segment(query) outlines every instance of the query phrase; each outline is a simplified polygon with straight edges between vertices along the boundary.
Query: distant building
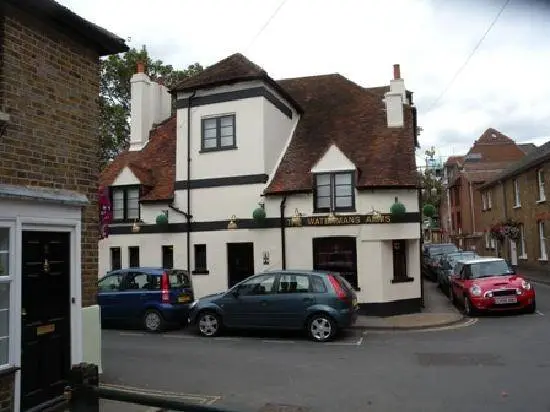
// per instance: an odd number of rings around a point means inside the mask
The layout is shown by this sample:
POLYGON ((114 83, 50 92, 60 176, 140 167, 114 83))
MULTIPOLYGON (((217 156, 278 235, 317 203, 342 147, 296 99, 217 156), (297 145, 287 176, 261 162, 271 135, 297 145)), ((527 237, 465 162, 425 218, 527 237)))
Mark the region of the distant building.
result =
POLYGON ((444 195, 442 201, 443 206, 440 212, 441 219, 444 224, 444 234, 461 248, 479 251, 483 244, 484 227, 481 220, 482 200, 478 188, 484 183, 490 180, 503 171, 512 163, 517 161, 525 156, 525 152, 509 137, 494 129, 490 128, 485 131, 474 143, 466 155, 462 157, 452 157, 447 160, 444 170, 444 195))
POLYGON ((490 253, 498 253, 495 240, 491 238, 490 229, 496 225, 505 223, 511 218, 513 224, 517 224, 519 236, 515 239, 510 237, 506 238, 499 244, 500 254, 509 259, 515 265, 526 268, 547 271, 550 277, 549 265, 550 245, 550 186, 547 182, 550 175, 550 141, 540 147, 509 167, 503 172, 480 187, 480 191, 483 202, 482 222, 485 232, 484 247, 490 253))

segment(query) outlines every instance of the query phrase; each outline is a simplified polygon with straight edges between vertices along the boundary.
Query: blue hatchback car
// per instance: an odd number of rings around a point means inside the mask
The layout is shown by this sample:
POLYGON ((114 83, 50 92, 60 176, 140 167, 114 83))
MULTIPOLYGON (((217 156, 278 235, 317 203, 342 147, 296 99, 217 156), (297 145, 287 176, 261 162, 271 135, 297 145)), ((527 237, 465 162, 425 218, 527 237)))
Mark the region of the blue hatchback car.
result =
POLYGON ((140 267, 117 270, 109 272, 98 281, 98 303, 101 308, 101 317, 102 323, 114 322, 123 323, 141 324, 145 330, 152 332, 162 331, 169 324, 183 324, 187 321, 190 304, 194 301, 194 296, 191 279, 187 272, 182 270, 140 267))
POLYGON ((340 329, 351 326, 356 320, 358 308, 356 294, 352 286, 339 273, 293 270, 264 272, 248 278, 234 286, 228 291, 203 297, 191 305, 189 324, 197 327, 200 334, 210 337, 218 335, 223 327, 245 329, 272 329, 305 330, 314 341, 323 342, 332 339, 340 329))

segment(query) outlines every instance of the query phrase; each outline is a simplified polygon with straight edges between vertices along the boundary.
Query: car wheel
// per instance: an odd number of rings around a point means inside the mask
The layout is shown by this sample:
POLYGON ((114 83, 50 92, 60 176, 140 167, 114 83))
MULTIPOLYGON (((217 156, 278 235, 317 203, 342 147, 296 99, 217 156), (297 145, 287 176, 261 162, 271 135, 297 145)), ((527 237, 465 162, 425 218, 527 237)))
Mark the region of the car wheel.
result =
POLYGON ((536 311, 536 302, 537 301, 533 300, 533 303, 527 306, 526 313, 531 314, 535 313, 536 311))
POLYGON ((156 310, 150 309, 145 312, 143 316, 143 325, 145 329, 149 332, 159 332, 164 330, 165 324, 164 320, 161 314, 156 310))
POLYGON ((337 330, 337 326, 333 319, 326 314, 320 313, 312 316, 309 320, 307 324, 308 333, 311 339, 317 342, 326 342, 334 338, 336 334, 337 330))
POLYGON ((473 316, 475 314, 475 310, 469 298, 469 297, 466 296, 464 299, 464 311, 465 315, 469 316, 473 316))
POLYGON ((218 335, 221 329, 222 324, 220 316, 214 312, 210 311, 204 311, 199 314, 197 318, 197 322, 198 330, 200 334, 206 337, 213 337, 218 335))

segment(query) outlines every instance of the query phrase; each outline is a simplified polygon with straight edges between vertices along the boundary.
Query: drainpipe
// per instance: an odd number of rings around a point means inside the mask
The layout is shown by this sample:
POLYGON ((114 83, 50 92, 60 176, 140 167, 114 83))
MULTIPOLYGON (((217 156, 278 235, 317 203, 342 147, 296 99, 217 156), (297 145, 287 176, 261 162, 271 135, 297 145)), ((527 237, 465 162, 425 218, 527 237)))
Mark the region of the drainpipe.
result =
POLYGON ((192 101, 197 91, 193 91, 192 95, 188 97, 187 118, 187 217, 187 270, 189 277, 191 274, 191 261, 190 257, 191 249, 190 245, 191 241, 191 205, 190 174, 191 174, 191 144, 190 140, 191 136, 191 107, 192 101))
POLYGON ((424 280, 422 276, 422 269, 423 249, 421 240, 423 235, 423 228, 422 230, 423 222, 422 218, 421 199, 421 187, 418 187, 417 192, 417 198, 418 208, 420 216, 419 233, 419 252, 420 260, 419 258, 420 288, 421 308, 425 308, 424 280))
POLYGON ((285 195, 280 204, 280 218, 281 240, 281 269, 284 270, 286 269, 286 234, 285 230, 286 224, 285 213, 285 209, 287 197, 285 195))
POLYGON ((473 182, 469 181, 469 187, 470 207, 470 211, 472 218, 472 234, 473 236, 476 232, 476 227, 475 214, 474 205, 473 192, 472 183, 473 182))

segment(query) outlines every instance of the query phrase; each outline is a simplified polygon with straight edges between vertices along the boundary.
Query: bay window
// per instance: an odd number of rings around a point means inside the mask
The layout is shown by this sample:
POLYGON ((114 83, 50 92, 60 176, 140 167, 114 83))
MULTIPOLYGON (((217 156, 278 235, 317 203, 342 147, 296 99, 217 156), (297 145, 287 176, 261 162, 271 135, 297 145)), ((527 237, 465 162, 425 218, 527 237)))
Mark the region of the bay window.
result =
POLYGON ((314 198, 314 212, 345 211, 355 211, 355 207, 354 172, 335 172, 333 173, 320 173, 315 175, 314 198))

